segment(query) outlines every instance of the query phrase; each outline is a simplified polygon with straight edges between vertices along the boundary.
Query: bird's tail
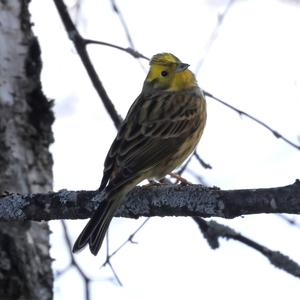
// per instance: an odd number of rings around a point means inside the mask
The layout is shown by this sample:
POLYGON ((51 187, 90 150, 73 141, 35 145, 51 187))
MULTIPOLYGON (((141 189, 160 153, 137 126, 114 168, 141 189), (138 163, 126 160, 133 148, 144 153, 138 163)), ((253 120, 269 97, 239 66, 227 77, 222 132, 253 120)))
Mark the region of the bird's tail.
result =
POLYGON ((126 193, 122 189, 111 193, 107 193, 105 199, 102 201, 92 217, 88 222, 83 230, 77 239, 73 247, 73 252, 76 252, 82 249, 89 243, 90 250, 93 255, 97 255, 100 249, 106 233, 108 229, 110 223, 114 215, 126 193))

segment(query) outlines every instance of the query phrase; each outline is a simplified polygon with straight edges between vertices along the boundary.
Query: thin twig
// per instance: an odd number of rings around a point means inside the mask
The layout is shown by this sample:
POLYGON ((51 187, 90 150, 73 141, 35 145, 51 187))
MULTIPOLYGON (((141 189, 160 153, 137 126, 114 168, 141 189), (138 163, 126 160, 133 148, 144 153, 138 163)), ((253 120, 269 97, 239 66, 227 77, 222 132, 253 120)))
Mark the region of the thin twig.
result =
POLYGON ((110 254, 109 253, 109 242, 108 235, 107 233, 106 248, 107 252, 105 261, 100 268, 100 269, 106 266, 107 265, 109 266, 116 280, 120 286, 123 286, 121 281, 119 277, 114 269, 111 262, 111 258, 121 250, 125 245, 129 243, 129 242, 134 243, 133 240, 134 236, 141 230, 148 221, 151 218, 146 218, 146 220, 129 236, 127 240, 120 245, 117 249, 110 254))
POLYGON ((151 218, 147 217, 144 222, 129 236, 127 240, 122 243, 118 248, 111 253, 112 254, 107 255, 106 260, 100 268, 104 267, 105 265, 109 263, 111 258, 121 250, 125 245, 129 243, 129 242, 134 243, 133 240, 134 236, 140 231, 149 220, 151 218))
POLYGON ((212 166, 204 161, 199 155, 197 152, 197 150, 194 151, 194 152, 185 163, 178 171, 177 174, 181 175, 186 169, 191 161, 192 158, 195 157, 202 167, 206 169, 212 169, 212 166))
POLYGON ((196 67, 195 72, 197 74, 198 74, 210 50, 218 35, 218 33, 223 23, 224 19, 235 0, 229 0, 223 12, 218 15, 217 22, 204 49, 204 52, 201 58, 196 67))
POLYGON ((147 60, 151 60, 149 58, 140 53, 134 49, 129 47, 127 48, 122 47, 117 45, 105 42, 93 40, 91 39, 84 39, 84 41, 86 45, 91 44, 96 44, 105 46, 113 48, 118 50, 123 51, 129 54, 135 58, 142 58, 147 60))
POLYGON ((127 244, 130 242, 131 243, 136 243, 132 241, 134 240, 133 239, 136 234, 140 231, 149 220, 151 218, 147 217, 149 218, 146 218, 142 224, 129 236, 127 240, 122 243, 118 248, 111 253, 109 257, 111 258, 112 257, 118 252, 127 244))
POLYGON ((116 280, 119 285, 119 286, 123 286, 123 285, 120 279, 114 269, 110 261, 107 261, 107 263, 109 266, 116 280))
POLYGON ((85 292, 85 298, 86 300, 90 300, 90 288, 89 284, 91 280, 85 273, 75 259, 73 254, 72 253, 72 245, 67 227, 67 226, 64 220, 61 220, 62 228, 63 226, 64 237, 67 245, 71 260, 71 265, 75 267, 75 268, 83 279, 84 280, 85 292))
POLYGON ((111 117, 116 127, 119 128, 121 123, 121 118, 117 112, 112 102, 108 96, 106 91, 99 78, 91 61, 88 53, 86 47, 86 43, 76 28, 71 18, 63 1, 61 0, 53 0, 63 23, 70 39, 72 40, 80 58, 91 80, 107 111, 111 117))
POLYGON ((208 169, 212 169, 212 166, 204 161, 199 155, 196 150, 194 153, 194 155, 197 160, 201 165, 203 168, 208 169))
POLYGON ((180 175, 182 175, 188 166, 191 161, 192 158, 194 154, 193 155, 192 154, 180 169, 179 169, 177 173, 180 175))
POLYGON ((135 49, 134 42, 133 44, 133 39, 132 39, 126 22, 124 18, 122 13, 117 5, 115 0, 111 0, 112 7, 114 11, 118 16, 123 27, 128 41, 131 48, 135 49))
MULTIPOLYGON (((130 46, 133 51, 135 51, 136 47, 134 45, 133 40, 130 33, 126 22, 121 11, 117 5, 115 0, 111 0, 112 7, 114 11, 118 16, 123 28, 126 35, 126 37, 130 46)), ((141 67, 145 72, 146 70, 144 66, 140 60, 138 60, 139 63, 141 67)), ((135 56, 135 58, 144 58, 149 60, 148 58, 140 56, 135 56)))
POLYGON ((300 223, 297 221, 296 220, 293 216, 293 218, 287 216, 283 214, 277 214, 278 217, 282 219, 290 225, 297 227, 299 227, 300 229, 300 223))
POLYGON ((119 286, 123 286, 121 281, 119 277, 114 269, 114 268, 111 263, 110 259, 109 250, 109 231, 107 231, 106 236, 106 259, 105 261, 99 269, 100 269, 104 266, 108 265, 110 268, 113 274, 113 275, 119 286))
POLYGON ((227 226, 218 223, 214 221, 207 221, 199 217, 193 217, 194 220, 198 225, 204 236, 213 250, 219 247, 218 239, 221 237, 228 239, 236 240, 256 250, 262 254, 269 259, 270 263, 279 268, 296 277, 300 278, 300 266, 296 262, 292 260, 287 256, 283 254, 278 251, 273 251, 262 245, 246 237, 241 234, 236 232, 231 228, 227 226))
POLYGON ((245 112, 233 106, 218 98, 214 96, 210 93, 206 91, 203 91, 205 95, 205 96, 209 97, 213 99, 236 112, 240 115, 242 116, 243 115, 270 131, 276 138, 281 139, 288 144, 298 150, 300 150, 300 145, 298 145, 292 142, 277 131, 273 129, 269 126, 260 120, 245 112))

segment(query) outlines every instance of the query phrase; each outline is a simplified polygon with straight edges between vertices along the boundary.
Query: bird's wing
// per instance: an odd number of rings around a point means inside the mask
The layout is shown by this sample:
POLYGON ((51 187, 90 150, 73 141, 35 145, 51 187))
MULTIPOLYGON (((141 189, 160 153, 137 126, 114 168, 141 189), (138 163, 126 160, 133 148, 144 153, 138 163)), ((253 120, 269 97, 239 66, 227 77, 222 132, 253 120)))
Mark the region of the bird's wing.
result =
POLYGON ((105 187, 108 181, 115 185, 121 185, 131 179, 137 177, 146 170, 156 166, 176 153, 185 140, 199 127, 201 120, 200 116, 201 114, 200 96, 196 93, 168 93, 166 92, 161 95, 147 97, 141 94, 131 107, 125 120, 108 153, 105 163, 104 175, 102 181, 100 189, 105 187))

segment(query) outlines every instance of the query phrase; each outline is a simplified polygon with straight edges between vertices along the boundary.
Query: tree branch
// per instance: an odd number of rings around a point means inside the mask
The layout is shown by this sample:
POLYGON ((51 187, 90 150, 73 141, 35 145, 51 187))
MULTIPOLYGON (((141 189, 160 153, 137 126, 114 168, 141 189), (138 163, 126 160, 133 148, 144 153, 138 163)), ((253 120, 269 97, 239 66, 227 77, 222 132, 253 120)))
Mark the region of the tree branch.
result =
POLYGON ((69 37, 73 42, 77 52, 88 74, 95 89, 102 100, 105 107, 112 119, 116 127, 119 128, 121 123, 121 118, 118 114, 104 87, 101 82, 91 61, 88 53, 86 47, 87 43, 82 37, 76 28, 68 12, 63 0, 54 0, 57 9, 63 23, 66 31, 69 37))
MULTIPOLYGON (((116 216, 132 218, 137 218, 141 216, 191 216, 232 218, 243 215, 265 213, 283 213, 300 214, 300 181, 296 180, 294 184, 282 187, 257 189, 231 190, 221 190, 215 187, 210 188, 199 185, 167 185, 144 187, 136 187, 128 194, 126 202, 118 211, 116 216)), ((62 190, 56 193, 19 195, 17 194, 7 195, 0 199, 0 220, 5 220, 9 221, 18 220, 32 220, 37 221, 59 219, 77 219, 90 217, 98 204, 102 199, 103 194, 93 191, 72 191, 62 190)))
POLYGON ((244 111, 241 110, 227 103, 219 98, 216 97, 210 93, 206 91, 203 91, 204 95, 211 98, 227 107, 232 110, 236 112, 241 116, 244 116, 257 123, 272 133, 276 138, 281 139, 288 144, 298 150, 300 150, 300 145, 298 145, 295 143, 294 143, 278 132, 262 121, 244 111))
POLYGON ((300 266, 294 261, 287 256, 278 251, 274 251, 250 239, 235 231, 231 228, 227 226, 218 223, 214 221, 208 221, 208 222, 203 219, 198 217, 193 218, 198 225, 204 236, 213 250, 219 247, 218 239, 222 237, 222 238, 231 239, 238 241, 256 250, 269 259, 270 263, 279 268, 296 277, 300 278, 300 266))
POLYGON ((235 0, 229 0, 225 7, 225 9, 218 15, 217 22, 205 47, 204 48, 202 56, 196 67, 195 73, 198 74, 206 58, 209 53, 211 48, 215 41, 218 35, 219 31, 223 24, 223 22, 229 10, 233 4, 235 0))
POLYGON ((70 237, 70 235, 68 231, 66 223, 63 220, 61 223, 63 228, 64 236, 70 255, 71 263, 70 261, 70 266, 73 266, 77 271, 83 279, 84 283, 85 296, 85 300, 89 300, 91 299, 90 294, 90 288, 91 278, 88 276, 77 262, 72 253, 72 243, 70 237))
POLYGON ((149 61, 150 59, 132 48, 128 47, 126 48, 113 44, 101 41, 94 40, 90 39, 84 39, 85 44, 87 45, 91 44, 95 44, 109 47, 122 51, 123 51, 129 54, 133 57, 136 58, 142 58, 149 61))
POLYGON ((126 22, 124 18, 122 13, 117 5, 115 0, 111 0, 111 4, 114 11, 118 16, 119 18, 126 35, 127 39, 129 44, 132 49, 135 49, 134 43, 130 33, 126 22))

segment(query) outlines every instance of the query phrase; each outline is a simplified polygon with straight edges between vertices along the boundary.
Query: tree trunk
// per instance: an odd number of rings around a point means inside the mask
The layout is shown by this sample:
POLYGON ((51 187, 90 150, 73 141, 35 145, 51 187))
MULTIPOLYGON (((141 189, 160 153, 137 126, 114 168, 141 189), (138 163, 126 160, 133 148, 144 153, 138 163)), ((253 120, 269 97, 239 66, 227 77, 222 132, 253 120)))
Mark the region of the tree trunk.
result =
MULTIPOLYGON (((26 193, 46 192, 52 189, 52 158, 48 148, 53 139, 51 128, 54 118, 51 108, 51 104, 42 93, 40 79, 41 63, 39 45, 31 30, 30 17, 28 6, 29 1, 23 0, 12 0, 6 1, 0 0, 0 194, 5 192, 26 193)), ((51 268, 51 261, 49 253, 49 229, 47 223, 25 222, 8 223, 0 222, 0 299, 10 300, 26 299, 35 300, 52 299, 52 288, 53 278, 51 268)))

